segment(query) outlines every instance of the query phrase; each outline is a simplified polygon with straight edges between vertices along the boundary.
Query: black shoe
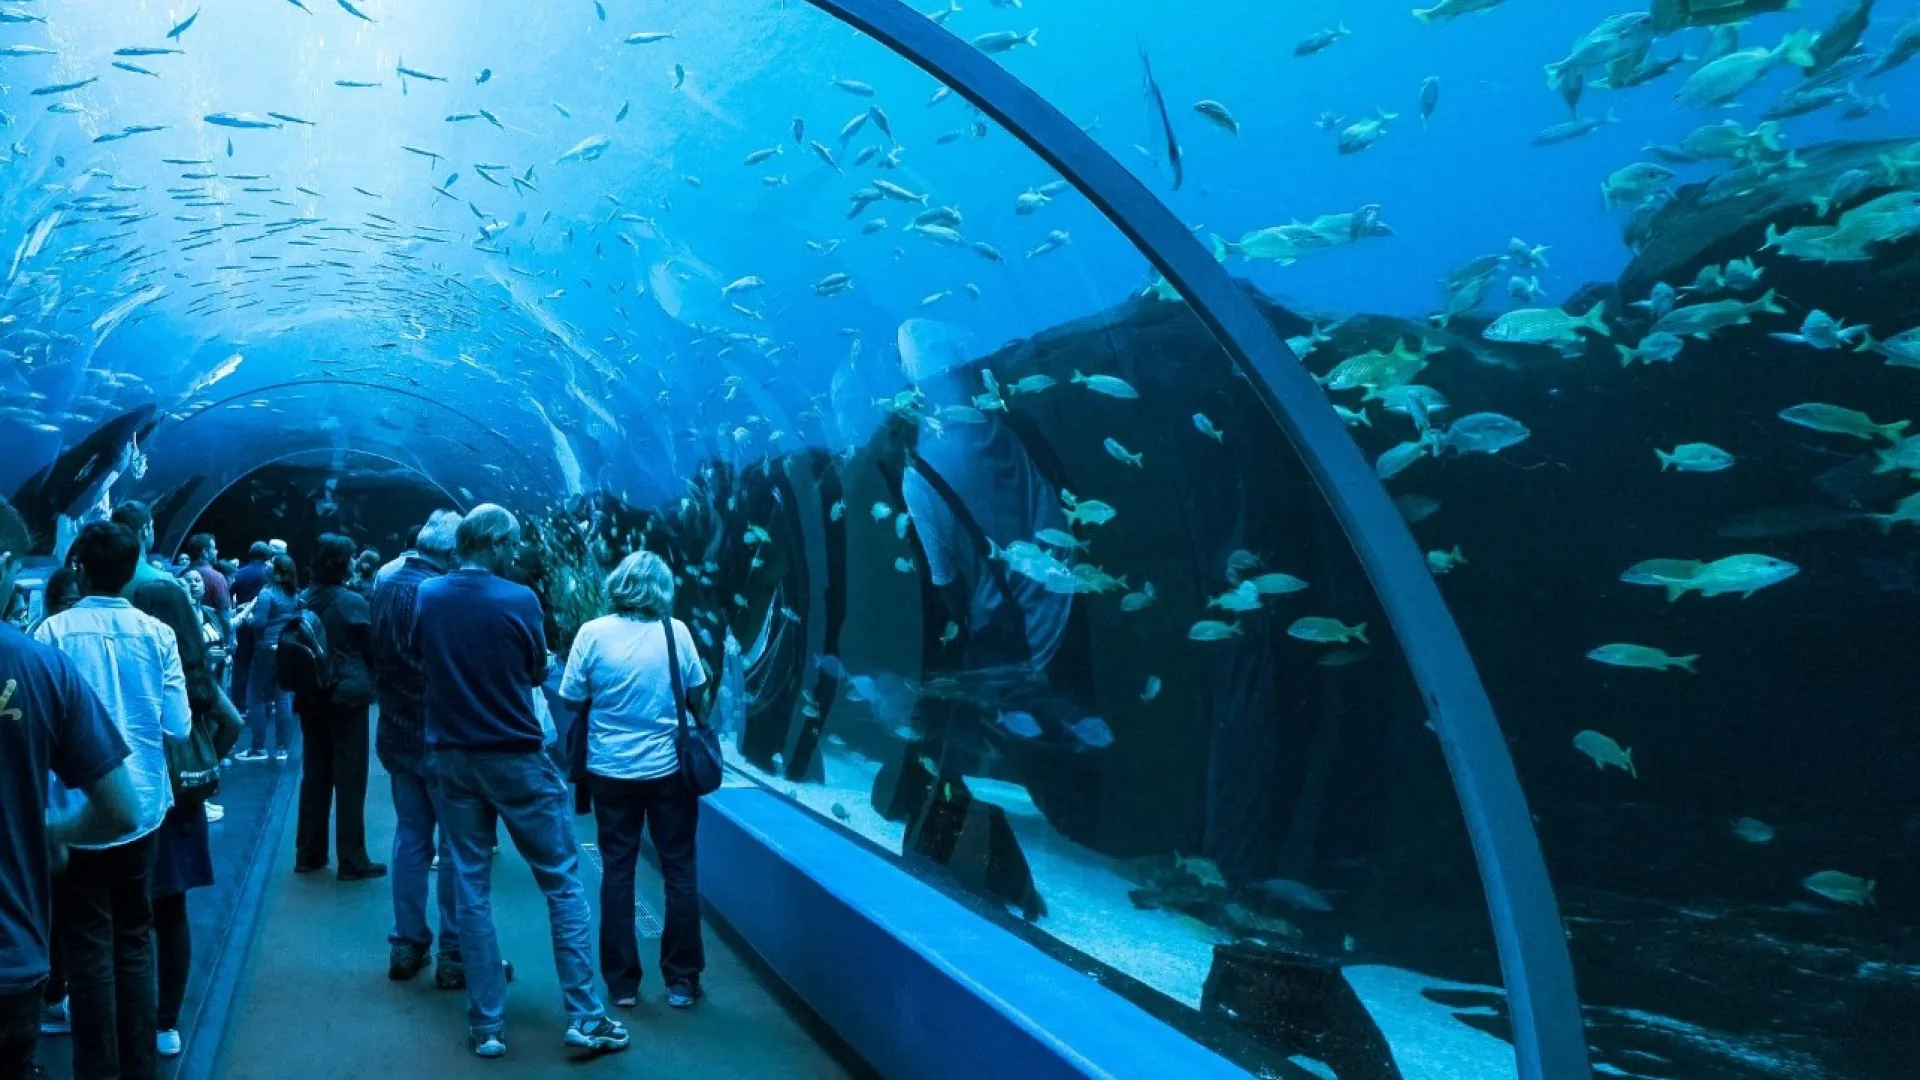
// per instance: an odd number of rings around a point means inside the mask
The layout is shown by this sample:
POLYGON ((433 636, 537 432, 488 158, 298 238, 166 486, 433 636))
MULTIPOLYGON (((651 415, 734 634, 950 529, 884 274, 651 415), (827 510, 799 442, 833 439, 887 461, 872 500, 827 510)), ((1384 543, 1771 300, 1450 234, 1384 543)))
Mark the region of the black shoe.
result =
POLYGON ((390 947, 390 956, 388 976, 391 981, 408 981, 427 968, 429 961, 425 950, 413 944, 395 944, 390 947))
POLYGON ((376 879, 385 877, 388 872, 387 865, 380 863, 370 862, 362 866, 341 869, 337 876, 340 882, 351 882, 376 879))
MULTIPOLYGON (((434 979, 435 988, 443 990, 464 990, 467 985, 464 964, 460 961, 453 961, 442 959, 436 963, 434 979)), ((504 976, 507 982, 512 983, 514 976, 514 969, 511 961, 503 961, 504 976)))
POLYGON ((668 988, 667 1003, 670 1007, 680 1009, 691 1008, 704 994, 698 982, 683 982, 672 983, 668 988))
POLYGON ((434 975, 434 986, 441 990, 462 990, 466 988, 466 978, 463 962, 442 959, 436 963, 434 975))
POLYGON ((329 865, 323 861, 318 863, 295 862, 294 871, 297 874, 307 874, 325 870, 329 865))

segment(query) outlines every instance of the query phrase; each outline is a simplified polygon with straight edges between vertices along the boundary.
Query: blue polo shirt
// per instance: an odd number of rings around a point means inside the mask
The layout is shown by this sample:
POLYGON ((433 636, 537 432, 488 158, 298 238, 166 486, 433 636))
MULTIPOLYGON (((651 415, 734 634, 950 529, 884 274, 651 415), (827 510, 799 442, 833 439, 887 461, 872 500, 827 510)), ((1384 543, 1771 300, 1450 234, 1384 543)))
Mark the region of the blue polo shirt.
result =
POLYGON ((460 569, 420 584, 412 634, 412 650, 418 658, 425 688, 422 705, 426 745, 432 749, 519 752, 541 750, 544 744, 542 725, 532 705, 533 688, 544 681, 547 659, 543 612, 533 591, 484 570, 460 569))
POLYGON ((129 756, 129 750, 116 726, 72 662, 57 651, 34 641, 9 624, 0 623, 0 994, 17 994, 37 987, 48 975, 48 930, 50 923, 50 882, 45 821, 50 773, 76 792, 100 781, 129 756))

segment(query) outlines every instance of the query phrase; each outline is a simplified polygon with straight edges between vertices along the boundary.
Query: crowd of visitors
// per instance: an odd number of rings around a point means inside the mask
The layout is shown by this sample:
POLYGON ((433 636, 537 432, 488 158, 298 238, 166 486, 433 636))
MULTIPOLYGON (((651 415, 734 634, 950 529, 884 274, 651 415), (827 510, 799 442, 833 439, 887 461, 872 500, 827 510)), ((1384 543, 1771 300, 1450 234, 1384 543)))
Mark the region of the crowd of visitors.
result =
MULTIPOLYGON (((144 505, 127 501, 80 531, 45 586, 31 631, 0 624, 0 987, 0 1077, 31 1076, 40 1036, 71 1034, 74 1076, 88 1080, 155 1077, 159 1058, 182 1053, 181 1014, 192 962, 188 894, 213 883, 210 826, 223 816, 212 796, 222 770, 299 760, 294 873, 334 869, 341 883, 391 877, 388 978, 405 982, 432 967, 435 987, 466 992, 469 1047, 482 1058, 503 1057, 510 966, 500 955, 490 898, 501 826, 546 899, 569 1045, 595 1053, 626 1049, 631 1037, 602 1001, 627 1010, 638 1005, 643 969, 635 927, 635 873, 643 831, 652 834, 667 892, 659 967, 669 1006, 691 1008, 701 996, 702 948, 695 847, 699 795, 710 789, 684 747, 710 710, 709 680, 687 626, 672 618, 675 577, 664 560, 646 551, 627 557, 606 580, 610 613, 583 626, 565 659, 550 654, 540 597, 516 579, 522 539, 515 515, 496 505, 434 513, 392 563, 340 534, 317 538, 306 583, 279 540, 251 544, 245 564, 222 563, 212 535, 191 536, 174 565, 152 556, 153 519, 144 505), (390 865, 368 855, 365 804, 373 755, 388 777, 395 824, 390 865), (571 817, 591 807, 604 860, 597 942, 571 817)), ((32 536, 12 508, 0 501, 0 608, 14 610, 14 577, 32 536)))

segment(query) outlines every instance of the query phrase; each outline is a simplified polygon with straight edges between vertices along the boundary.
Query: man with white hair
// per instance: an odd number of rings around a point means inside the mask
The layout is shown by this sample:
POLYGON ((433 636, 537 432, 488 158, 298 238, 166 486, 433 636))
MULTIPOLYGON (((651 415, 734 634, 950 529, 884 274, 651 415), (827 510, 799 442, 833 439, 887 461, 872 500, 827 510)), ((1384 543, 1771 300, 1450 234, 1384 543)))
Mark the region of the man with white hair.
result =
POLYGON ((424 675, 423 717, 429 764, 440 790, 440 825, 447 835, 455 870, 461 950, 465 961, 471 1049, 482 1058, 498 1058, 507 1052, 503 1036, 507 986, 491 910, 491 853, 497 825, 502 820, 547 900, 556 962, 569 1021, 565 1043, 598 1052, 624 1050, 630 1044, 627 1028, 609 1018, 595 988, 591 938, 592 912, 577 872, 578 856, 566 779, 545 749, 545 736, 532 699, 548 668, 543 613, 535 593, 505 577, 517 554, 521 535, 517 519, 501 506, 486 504, 474 508, 455 530, 457 569, 419 585, 412 644, 424 675))
MULTIPOLYGON (((404 982, 425 969, 437 938, 427 924, 426 904, 429 873, 436 853, 435 834, 440 817, 437 787, 425 762, 424 706, 425 676, 418 658, 410 649, 420 586, 452 568, 460 514, 439 509, 418 532, 414 549, 378 584, 371 602, 374 677, 379 708, 374 750, 390 776, 396 823, 390 866, 394 917, 390 939, 389 979, 404 982)), ((454 863, 446 832, 442 827, 437 848, 438 951, 434 951, 434 984, 443 990, 466 987, 455 899, 454 863)))

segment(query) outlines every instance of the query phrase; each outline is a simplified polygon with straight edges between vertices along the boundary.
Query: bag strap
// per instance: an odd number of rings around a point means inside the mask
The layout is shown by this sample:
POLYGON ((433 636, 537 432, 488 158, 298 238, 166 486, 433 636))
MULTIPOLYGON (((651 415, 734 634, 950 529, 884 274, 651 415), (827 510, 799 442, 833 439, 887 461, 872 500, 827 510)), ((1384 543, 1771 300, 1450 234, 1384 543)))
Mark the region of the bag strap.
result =
POLYGON ((685 730, 689 722, 689 711, 678 655, 676 637, 671 616, 662 617, 660 624, 666 639, 671 679, 679 729, 685 730))

